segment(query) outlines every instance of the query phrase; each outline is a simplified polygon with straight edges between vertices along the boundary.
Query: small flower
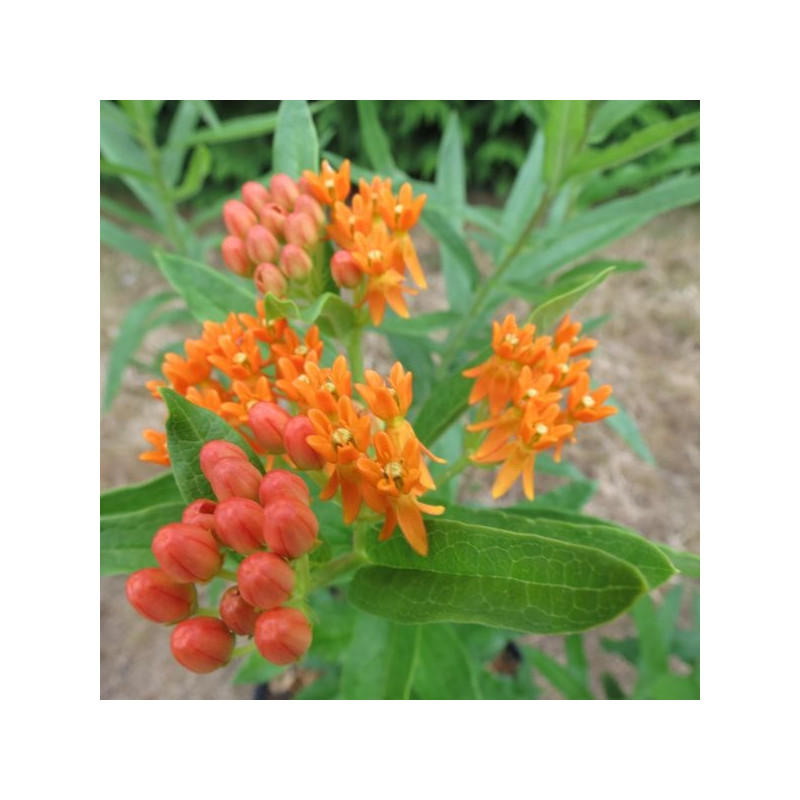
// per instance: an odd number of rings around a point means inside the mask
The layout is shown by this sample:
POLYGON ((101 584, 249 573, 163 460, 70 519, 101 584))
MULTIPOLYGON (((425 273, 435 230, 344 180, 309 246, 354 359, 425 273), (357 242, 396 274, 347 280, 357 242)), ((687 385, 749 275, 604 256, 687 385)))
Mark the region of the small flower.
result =
POLYGON ((319 202, 326 205, 331 205, 337 201, 345 201, 350 192, 350 160, 344 160, 338 171, 333 169, 327 161, 323 161, 320 173, 316 174, 309 170, 304 171, 303 175, 314 198, 319 202))

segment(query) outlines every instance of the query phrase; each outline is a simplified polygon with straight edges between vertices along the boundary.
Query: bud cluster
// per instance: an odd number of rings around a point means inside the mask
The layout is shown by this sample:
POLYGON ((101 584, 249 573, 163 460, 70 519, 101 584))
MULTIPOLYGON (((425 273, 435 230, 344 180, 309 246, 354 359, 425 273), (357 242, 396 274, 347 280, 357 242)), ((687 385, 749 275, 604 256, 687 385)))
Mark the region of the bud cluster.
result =
POLYGON ((312 270, 312 252, 324 234, 325 216, 321 206, 307 191, 305 181, 297 182, 285 174, 276 174, 271 179, 268 187, 256 182, 247 182, 242 188, 242 200, 230 200, 224 205, 223 218, 229 234, 222 243, 222 256, 227 267, 238 275, 253 277, 259 291, 281 297, 287 294, 291 283, 304 284, 312 270))
POLYGON ((159 624, 176 625, 171 638, 171 650, 178 663, 192 671, 205 674, 227 664, 233 656, 236 635, 254 637, 255 647, 264 658, 280 666, 300 659, 311 644, 311 626, 303 611, 286 605, 293 597, 297 575, 291 561, 311 551, 318 537, 318 521, 310 506, 310 495, 306 482, 289 470, 274 470, 263 476, 240 448, 226 441, 211 441, 200 452, 200 467, 218 500, 199 499, 186 506, 180 522, 168 524, 157 531, 151 546, 159 567, 140 570, 129 577, 126 588, 129 602, 140 615, 159 624), (226 553, 242 555, 236 574, 236 584, 227 589, 221 599, 218 615, 193 616, 197 611, 197 584, 204 584, 221 573, 226 553))

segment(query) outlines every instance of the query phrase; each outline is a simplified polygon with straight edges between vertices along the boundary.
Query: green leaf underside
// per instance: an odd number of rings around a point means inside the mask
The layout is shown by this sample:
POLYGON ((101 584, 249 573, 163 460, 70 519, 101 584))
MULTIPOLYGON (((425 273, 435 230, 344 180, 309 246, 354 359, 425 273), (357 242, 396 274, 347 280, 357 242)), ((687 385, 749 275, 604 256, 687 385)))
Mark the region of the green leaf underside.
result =
POLYGON ((202 263, 177 255, 162 253, 156 253, 156 259, 159 267, 167 280, 184 299, 193 316, 200 322, 208 320, 223 321, 233 312, 254 313, 256 297, 254 292, 231 276, 209 267, 202 263))
POLYGON ((271 294, 265 295, 264 301, 267 318, 274 319, 282 317, 292 320, 296 320, 309 324, 317 324, 323 334, 341 338, 347 335, 356 323, 354 308, 338 295, 326 291, 311 305, 301 309, 293 300, 277 298, 271 294))
POLYGON ((101 516, 100 523, 100 559, 101 575, 122 574, 157 565, 150 548, 153 537, 159 528, 167 524, 180 521, 185 504, 172 502, 154 506, 134 512, 101 516))
POLYGON ((580 520, 580 515, 575 514, 570 522, 525 516, 519 507, 512 513, 486 509, 451 506, 446 511, 447 519, 530 534, 571 544, 594 548, 626 562, 639 571, 650 589, 659 586, 675 574, 672 563, 656 546, 640 536, 609 523, 601 524, 591 520, 580 520))
POLYGON ((535 535, 444 520, 428 520, 430 551, 427 557, 417 556, 399 535, 386 542, 374 542, 367 548, 373 565, 357 572, 349 590, 350 601, 364 610, 403 623, 443 622, 470 622, 534 633, 566 633, 584 630, 606 622, 626 610, 647 587, 641 574, 627 563, 598 550, 535 535))
POLYGON ((263 465, 244 438, 215 413, 191 403, 173 390, 165 388, 161 392, 169 413, 166 423, 167 445, 174 477, 187 504, 198 499, 213 499, 214 495, 210 485, 200 469, 199 454, 204 444, 213 440, 226 440, 240 447, 247 455, 250 461, 263 473, 263 465))
POLYGON ((311 170, 316 172, 319 168, 319 150, 317 134, 308 104, 304 101, 284 100, 279 107, 273 146, 273 168, 275 173, 285 173, 296 180, 300 178, 304 170, 311 170))
POLYGON ((171 471, 167 471, 150 480, 109 490, 100 495, 100 515, 127 513, 170 502, 179 502, 183 499, 171 471))

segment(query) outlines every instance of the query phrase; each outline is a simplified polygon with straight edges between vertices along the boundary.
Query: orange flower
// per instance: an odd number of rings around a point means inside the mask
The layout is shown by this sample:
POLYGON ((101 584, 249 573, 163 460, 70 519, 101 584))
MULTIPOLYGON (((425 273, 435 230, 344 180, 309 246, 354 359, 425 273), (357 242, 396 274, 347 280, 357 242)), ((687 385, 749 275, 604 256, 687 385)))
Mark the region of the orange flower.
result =
POLYGON ((344 160, 338 171, 334 170, 327 161, 323 161, 320 173, 316 174, 309 170, 304 171, 303 175, 314 198, 321 203, 331 205, 337 201, 344 201, 350 193, 351 184, 350 177, 350 160, 344 160))
POLYGON ((302 341, 295 331, 289 327, 285 328, 281 339, 272 343, 271 348, 272 358, 276 364, 282 357, 288 359, 298 370, 302 370, 307 361, 318 362, 323 350, 323 346, 317 326, 311 326, 302 341))
POLYGON ((150 462, 167 466, 171 463, 166 446, 166 434, 152 429, 145 429, 141 436, 153 447, 152 451, 143 452, 139 456, 140 461, 150 462))
POLYGON ((280 358, 278 368, 282 378, 276 381, 276 385, 289 400, 297 403, 302 411, 311 408, 319 409, 329 416, 337 414, 339 397, 352 397, 351 375, 344 356, 338 355, 331 368, 320 368, 317 363, 310 361, 305 363, 302 375, 288 358, 280 358))
POLYGON ((388 387, 382 377, 372 370, 365 370, 365 376, 366 384, 356 384, 356 388, 373 414, 390 426, 395 419, 405 417, 412 401, 412 373, 406 372, 400 362, 395 362, 390 373, 388 387))
POLYGON ((366 451, 369 445, 371 427, 372 423, 368 415, 359 416, 350 398, 345 396, 339 398, 336 417, 332 419, 316 407, 309 409, 308 415, 316 434, 307 437, 306 443, 324 458, 333 468, 326 486, 320 494, 320 499, 330 499, 341 488, 344 521, 347 525, 356 519, 361 507, 363 482, 357 468, 357 461, 366 451))
POLYGON ((559 347, 563 344, 567 344, 570 346, 569 355, 573 357, 587 353, 594 349, 598 344, 597 340, 585 338, 581 339, 579 335, 582 328, 582 324, 577 322, 572 323, 568 313, 560 323, 554 335, 554 346, 559 347))
POLYGON ((383 431, 378 431, 373 439, 376 455, 374 459, 364 456, 359 457, 357 464, 359 471, 372 491, 363 491, 364 499, 373 510, 386 516, 379 538, 388 540, 398 523, 404 536, 412 548, 421 555, 428 555, 428 540, 422 513, 439 514, 444 512, 444 506, 433 506, 421 503, 418 498, 429 488, 421 483, 421 447, 416 437, 409 437, 401 447, 383 431))

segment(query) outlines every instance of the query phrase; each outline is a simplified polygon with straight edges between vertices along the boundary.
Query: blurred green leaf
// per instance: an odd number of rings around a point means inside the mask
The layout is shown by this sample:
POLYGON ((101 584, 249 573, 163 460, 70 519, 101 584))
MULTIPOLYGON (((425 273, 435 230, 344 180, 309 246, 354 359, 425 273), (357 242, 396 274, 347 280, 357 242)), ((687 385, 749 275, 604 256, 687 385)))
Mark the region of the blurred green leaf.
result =
POLYGON ((554 659, 538 649, 527 645, 522 645, 521 648, 524 656, 545 679, 568 699, 573 700, 588 700, 595 699, 588 689, 565 667, 554 659))
POLYGON ((168 186, 175 186, 180 176, 187 149, 183 143, 196 128, 200 116, 198 101, 182 100, 178 104, 170 124, 166 144, 161 153, 161 159, 162 173, 168 186))
POLYGON ((215 129, 220 127, 221 125, 219 118, 210 101, 206 100, 195 100, 193 101, 188 101, 194 104, 203 120, 208 126, 215 129))
POLYGON ((604 691, 608 700, 624 700, 626 697, 619 683, 615 677, 609 673, 603 673, 601 680, 602 682, 604 691))
POLYGON ((574 634, 564 638, 565 653, 567 661, 567 668, 576 680, 589 691, 588 686, 589 677, 588 670, 588 664, 584 647, 584 642, 582 634, 574 634))
POLYGON ((534 137, 524 163, 518 173, 502 212, 501 225, 505 240, 510 243, 516 243, 522 235, 526 227, 532 220, 544 198, 547 189, 543 174, 543 162, 545 147, 544 136, 539 133, 534 137))
POLYGON ((588 141, 593 144, 604 140, 616 127, 634 114, 649 101, 646 100, 606 100, 599 108, 593 116, 589 128, 588 141))
POLYGON ((546 117, 544 128, 545 136, 545 143, 543 167, 544 177, 550 194, 554 195, 567 175, 570 165, 579 151, 585 131, 586 119, 586 100, 553 100, 545 101, 546 117))
POLYGON ((356 100, 360 128, 364 150, 371 165, 376 171, 387 177, 395 177, 396 167, 391 152, 391 146, 388 138, 381 125, 379 118, 377 101, 371 100, 356 100))
POLYGON ((642 436, 635 421, 621 405, 618 397, 614 395, 609 402, 617 409, 617 413, 605 419, 606 424, 620 436, 631 449, 635 453, 647 464, 655 465, 655 460, 650 450, 642 436))
POLYGON ((548 330, 554 325, 587 293, 598 286, 615 270, 615 266, 610 266, 595 274, 587 277, 573 285, 555 284, 551 290, 529 316, 529 321, 536 325, 538 330, 548 330))
POLYGON ((254 313, 256 298, 252 287, 246 288, 247 284, 233 276, 211 268, 202 263, 177 255, 165 253, 156 253, 156 261, 165 278, 183 298, 192 314, 201 322, 208 320, 223 321, 233 312, 254 313))
POLYGON ((279 666, 266 661, 256 650, 244 658, 233 680, 233 685, 254 684, 259 684, 268 683, 282 674, 286 668, 285 666, 279 666))
POLYGON ((171 389, 163 388, 161 392, 168 411, 166 425, 167 447, 175 480, 186 503, 199 499, 215 499, 211 487, 200 468, 199 455, 203 445, 210 441, 225 440, 238 446, 246 453, 250 462, 263 473, 263 465, 244 438, 214 412, 193 404, 171 389))
POLYGON ((279 108, 273 146, 273 168, 275 173, 284 173, 295 179, 300 179, 304 170, 318 171, 320 167, 318 139, 312 116, 306 101, 294 100, 283 100, 279 108))
POLYGON ((152 315, 163 304, 175 298, 173 292, 162 292, 139 301, 129 308, 123 320, 109 355, 103 401, 103 410, 108 411, 121 385, 124 371, 137 351, 146 334, 152 328, 152 315))
POLYGON ((202 189, 211 168, 211 155, 209 149, 204 145, 200 145, 194 148, 182 184, 172 192, 173 199, 178 202, 191 198, 202 189))
POLYGON ((123 203, 119 202, 101 194, 100 202, 101 212, 114 216, 126 222, 154 231, 159 231, 158 225, 154 222, 150 216, 134 209, 123 203))
POLYGON ((152 264, 156 263, 152 250, 151 244, 130 233, 109 220, 101 216, 100 221, 100 237, 102 242, 118 250, 128 254, 145 263, 152 264))
POLYGON ((474 381, 461 376, 460 372, 449 376, 437 382, 436 388, 421 407, 413 421, 414 428, 420 441, 428 447, 432 447, 435 442, 468 408, 468 396, 474 381))
POLYGON ((170 471, 166 471, 156 477, 144 482, 115 488, 100 494, 100 512, 101 516, 113 515, 142 510, 155 505, 178 502, 183 499, 170 471))
POLYGON ((394 334, 410 337, 427 337, 432 331, 447 328, 462 317, 458 312, 450 311, 434 311, 405 319, 386 316, 378 327, 374 327, 373 330, 387 335, 394 334))
POLYGON ((460 639, 451 625, 434 624, 417 627, 421 641, 419 645, 418 662, 413 679, 413 691, 416 698, 424 700, 457 700, 482 699, 477 668, 460 639))
POLYGON ((442 248, 443 268, 447 265, 445 275, 449 302, 452 310, 463 312, 468 307, 473 288, 480 280, 480 273, 473 257, 461 233, 451 223, 447 216, 430 206, 424 210, 422 216, 423 225, 432 233, 442 248))
POLYGON ((544 101, 540 100, 521 100, 519 103, 524 113, 540 128, 544 126, 546 115, 544 101))
POLYGON ((324 293, 310 306, 303 308, 298 307, 294 301, 287 299, 280 299, 271 294, 267 294, 264 298, 265 310, 269 319, 284 317, 290 320, 298 320, 308 324, 317 324, 323 333, 342 339, 351 331, 356 323, 355 313, 353 307, 338 295, 331 293, 324 293))
POLYGON ((679 551, 665 545, 659 545, 659 547, 675 567, 682 574, 688 577, 696 578, 700 578, 700 557, 694 553, 679 551))
POLYGON ((573 161, 567 171, 568 176, 576 176, 599 170, 608 169, 637 158, 665 144, 697 127, 700 122, 700 112, 693 114, 688 114, 666 122, 650 126, 633 134, 622 142, 599 149, 584 151, 573 161))

